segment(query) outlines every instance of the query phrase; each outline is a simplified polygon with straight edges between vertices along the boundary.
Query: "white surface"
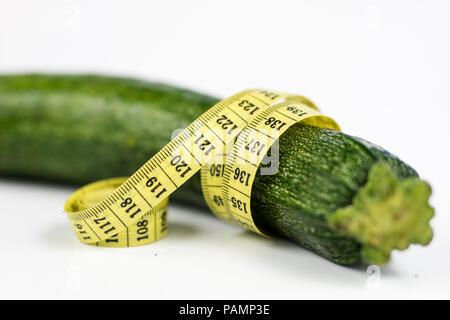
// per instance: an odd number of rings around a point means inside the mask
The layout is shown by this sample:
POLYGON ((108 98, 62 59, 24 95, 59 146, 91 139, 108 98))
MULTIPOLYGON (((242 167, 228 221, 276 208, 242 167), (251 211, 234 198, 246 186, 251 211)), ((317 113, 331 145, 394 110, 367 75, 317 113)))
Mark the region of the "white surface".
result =
POLYGON ((270 241, 229 226, 208 215, 189 208, 171 206, 169 232, 166 238, 152 245, 127 249, 109 249, 86 246, 77 241, 62 211, 63 202, 73 190, 62 186, 0 179, 1 226, 0 239, 0 298, 332 298, 450 298, 450 228, 449 202, 450 186, 448 128, 450 109, 450 1, 224 1, 220 3, 209 1, 115 1, 3 1, 0 5, 0 72, 37 71, 86 71, 119 74, 166 81, 221 96, 226 96, 250 87, 263 87, 306 95, 314 100, 324 112, 338 120, 344 130, 384 146, 414 166, 434 187, 432 202, 436 209, 435 238, 429 247, 414 247, 402 253, 395 253, 391 264, 381 269, 379 276, 369 276, 365 271, 335 265, 301 248, 283 241, 270 241))

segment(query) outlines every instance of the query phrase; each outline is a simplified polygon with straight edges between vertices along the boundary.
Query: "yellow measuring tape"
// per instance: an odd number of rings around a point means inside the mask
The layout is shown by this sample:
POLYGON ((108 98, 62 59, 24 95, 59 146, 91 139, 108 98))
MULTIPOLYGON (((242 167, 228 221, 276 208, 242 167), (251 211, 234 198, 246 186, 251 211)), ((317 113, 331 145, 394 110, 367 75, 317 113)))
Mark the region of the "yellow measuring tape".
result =
POLYGON ((300 96, 264 90, 248 90, 239 93, 216 104, 187 127, 130 177, 106 179, 86 185, 71 195, 65 204, 65 210, 78 237, 84 243, 100 246, 121 247, 137 246, 160 240, 167 232, 167 208, 169 195, 201 169, 202 190, 207 204, 219 218, 257 233, 265 235, 255 224, 251 211, 251 193, 252 185, 262 160, 279 136, 291 126, 301 121, 306 124, 338 130, 339 127, 334 120, 321 114, 317 107, 309 100, 300 96))

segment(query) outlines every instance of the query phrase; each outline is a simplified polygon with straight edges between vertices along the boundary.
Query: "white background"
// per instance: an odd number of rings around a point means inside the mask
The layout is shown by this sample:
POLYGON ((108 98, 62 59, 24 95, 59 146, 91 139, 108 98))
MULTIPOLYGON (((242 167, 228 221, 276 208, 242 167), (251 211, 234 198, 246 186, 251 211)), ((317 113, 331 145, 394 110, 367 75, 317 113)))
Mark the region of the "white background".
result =
POLYGON ((436 210, 436 216, 432 223, 436 236, 429 247, 415 246, 404 252, 394 254, 392 262, 372 276, 363 269, 338 266, 289 242, 268 240, 227 225, 214 217, 188 208, 171 205, 169 233, 163 240, 148 246, 125 249, 95 248, 78 243, 62 211, 63 203, 74 190, 56 185, 16 181, 0 178, 1 227, 0 236, 0 298, 450 298, 449 132, 450 94, 450 1, 331 1, 170 1, 2 1, 0 5, 0 72, 38 71, 57 72, 95 72, 124 75, 168 82, 223 97, 250 87, 262 87, 305 95, 313 99, 324 112, 337 120, 345 132, 363 137, 383 146, 411 164, 434 188, 432 203, 436 210))

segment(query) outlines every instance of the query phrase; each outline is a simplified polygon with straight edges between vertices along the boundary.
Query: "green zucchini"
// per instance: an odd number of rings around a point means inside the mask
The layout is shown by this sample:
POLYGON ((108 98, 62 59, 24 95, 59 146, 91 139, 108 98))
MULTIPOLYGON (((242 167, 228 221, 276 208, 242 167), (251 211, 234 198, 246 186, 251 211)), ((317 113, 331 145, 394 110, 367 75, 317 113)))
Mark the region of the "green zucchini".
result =
MULTIPOLYGON (((280 137, 280 158, 279 171, 274 175, 259 175, 255 180, 252 191, 252 210, 257 226, 273 235, 288 239, 336 263, 344 264, 365 263, 383 264, 389 261, 392 249, 404 250, 412 243, 427 245, 431 240, 433 234, 428 222, 435 213, 428 203, 431 190, 427 183, 419 179, 415 170, 385 150, 362 139, 331 130, 297 124, 280 137)), ((100 179, 131 174, 169 141, 173 130, 183 128, 219 100, 216 98, 168 85, 137 80, 91 75, 25 75, 0 75, 0 175, 55 181, 80 185, 100 179)), ((170 199, 205 207, 198 174, 175 192, 170 199)))

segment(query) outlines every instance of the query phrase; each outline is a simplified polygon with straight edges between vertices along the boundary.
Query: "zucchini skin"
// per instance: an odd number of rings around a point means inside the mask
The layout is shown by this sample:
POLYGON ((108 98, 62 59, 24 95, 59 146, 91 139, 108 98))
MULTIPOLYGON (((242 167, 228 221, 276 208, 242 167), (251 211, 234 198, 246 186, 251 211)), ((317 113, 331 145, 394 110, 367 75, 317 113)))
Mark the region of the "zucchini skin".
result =
MULTIPOLYGON (((0 175, 62 182, 81 185, 101 179, 117 176, 129 176, 170 141, 173 130, 185 127, 219 100, 218 99, 191 91, 163 84, 123 78, 92 75, 63 75, 25 74, 0 76, 0 175)), ((200 178, 197 174, 170 197, 177 200, 207 207, 201 196, 200 178)))
MULTIPOLYGON (((32 74, 22 75, 0 76, 0 175, 30 178, 70 183, 80 185, 100 179, 118 176, 129 176, 169 141, 173 130, 185 127, 219 100, 217 98, 162 84, 129 79, 90 75, 57 75, 32 74)), ((327 225, 326 218, 336 210, 351 203, 354 196, 365 183, 371 167, 378 160, 382 159, 388 162, 399 179, 418 176, 415 171, 390 153, 361 139, 331 130, 299 125, 292 127, 280 137, 280 151, 279 172, 275 175, 257 176, 253 186, 251 207, 256 224, 267 232, 290 240, 332 261, 343 264, 361 262, 360 245, 350 238, 340 236, 327 225)), ((199 206, 206 207, 201 190, 199 173, 171 196, 174 200, 199 206)))
POLYGON ((287 130, 279 139, 279 172, 274 175, 258 175, 255 179, 252 189, 251 207, 256 224, 267 233, 286 238, 328 259, 341 264, 352 264, 361 262, 360 244, 352 239, 338 235, 335 231, 331 230, 326 219, 340 208, 350 205, 355 195, 366 183, 369 171, 375 163, 381 160, 388 163, 395 175, 401 180, 412 177, 418 177, 416 171, 385 150, 362 139, 332 130, 297 124, 287 130))

